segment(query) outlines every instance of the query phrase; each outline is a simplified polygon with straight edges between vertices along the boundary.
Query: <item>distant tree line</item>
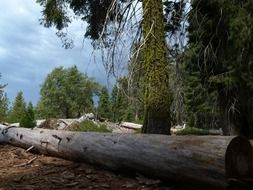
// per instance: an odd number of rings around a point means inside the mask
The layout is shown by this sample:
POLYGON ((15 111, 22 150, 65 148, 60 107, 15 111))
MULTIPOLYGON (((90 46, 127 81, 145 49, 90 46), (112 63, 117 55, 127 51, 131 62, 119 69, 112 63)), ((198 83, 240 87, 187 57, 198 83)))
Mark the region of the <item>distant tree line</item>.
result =
POLYGON ((134 110, 134 102, 131 101, 129 91, 127 87, 127 77, 121 78, 114 86, 110 93, 107 87, 101 85, 92 78, 90 78, 85 74, 79 71, 76 66, 68 68, 59 67, 54 69, 46 78, 41 87, 40 94, 40 99, 36 108, 36 118, 77 118, 81 116, 85 113, 91 112, 96 114, 99 119, 108 120, 116 122, 125 121, 133 121, 142 119, 142 117, 138 111, 134 110), (94 100, 98 99, 97 105, 94 100))
POLYGON ((14 102, 13 103, 11 107, 9 107, 9 100, 6 93, 4 91, 4 87, 7 85, 0 85, 0 122, 5 122, 14 123, 19 122, 21 127, 31 128, 35 126, 36 125, 34 109, 32 103, 30 102, 29 101, 28 106, 24 100, 23 93, 22 91, 18 92, 14 102))
POLYGON ((85 74, 79 71, 76 66, 74 66, 69 68, 57 67, 51 73, 50 72, 41 86, 40 93, 40 98, 37 104, 34 108, 31 102, 27 104, 24 99, 23 93, 22 91, 18 92, 13 103, 10 105, 7 95, 4 91, 5 84, 0 86, 0 122, 5 122, 14 123, 19 122, 21 127, 34 127, 36 124, 34 119, 59 118, 77 118, 83 115, 83 114, 92 112, 97 115, 98 119, 108 120, 113 122, 128 121, 140 121, 142 117, 135 108, 133 103, 130 99, 130 95, 127 86, 127 78, 125 77, 119 80, 114 86, 110 94, 107 87, 101 85, 92 78, 90 78, 85 74), (97 104, 93 101, 98 99, 97 104))

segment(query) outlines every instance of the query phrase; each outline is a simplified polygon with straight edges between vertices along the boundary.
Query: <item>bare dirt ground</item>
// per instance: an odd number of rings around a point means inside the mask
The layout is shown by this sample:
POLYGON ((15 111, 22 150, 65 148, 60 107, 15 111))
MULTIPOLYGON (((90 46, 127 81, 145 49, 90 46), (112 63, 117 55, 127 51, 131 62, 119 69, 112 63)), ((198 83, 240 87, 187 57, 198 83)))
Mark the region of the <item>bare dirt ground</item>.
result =
POLYGON ((174 190, 178 189, 167 185, 165 185, 158 180, 153 180, 145 178, 142 176, 135 176, 131 177, 96 168, 86 164, 72 162, 57 158, 34 154, 27 152, 23 149, 7 145, 0 145, 0 190, 34 190, 38 189, 43 190, 52 189, 82 189, 109 190, 107 189, 116 190, 174 190))

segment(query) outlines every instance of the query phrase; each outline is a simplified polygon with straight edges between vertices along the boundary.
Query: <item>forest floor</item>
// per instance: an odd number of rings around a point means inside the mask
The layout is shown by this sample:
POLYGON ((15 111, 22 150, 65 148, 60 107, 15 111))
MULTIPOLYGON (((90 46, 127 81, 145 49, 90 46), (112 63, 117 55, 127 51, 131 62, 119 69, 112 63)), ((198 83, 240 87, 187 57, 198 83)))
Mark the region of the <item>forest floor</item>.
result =
POLYGON ((154 180, 148 179, 140 175, 134 176, 128 176, 101 169, 82 163, 71 162, 63 159, 40 155, 30 153, 23 149, 7 145, 0 145, 0 190, 15 190, 58 189, 75 189, 114 190, 179 190, 171 185, 165 184, 158 180, 154 180))

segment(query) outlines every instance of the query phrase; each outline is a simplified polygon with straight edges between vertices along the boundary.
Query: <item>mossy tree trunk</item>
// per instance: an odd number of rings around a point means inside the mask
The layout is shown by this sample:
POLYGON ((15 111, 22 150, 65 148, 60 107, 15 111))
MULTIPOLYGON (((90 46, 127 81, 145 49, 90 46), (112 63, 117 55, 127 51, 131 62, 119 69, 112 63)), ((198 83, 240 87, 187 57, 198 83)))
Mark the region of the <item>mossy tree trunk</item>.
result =
POLYGON ((144 133, 170 134, 170 116, 169 112, 171 99, 169 87, 169 73, 168 64, 166 52, 166 45, 164 28, 164 24, 163 5, 162 0, 143 0, 143 30, 145 43, 144 48, 144 58, 145 80, 145 87, 144 108, 145 106, 144 125, 142 131, 144 133))

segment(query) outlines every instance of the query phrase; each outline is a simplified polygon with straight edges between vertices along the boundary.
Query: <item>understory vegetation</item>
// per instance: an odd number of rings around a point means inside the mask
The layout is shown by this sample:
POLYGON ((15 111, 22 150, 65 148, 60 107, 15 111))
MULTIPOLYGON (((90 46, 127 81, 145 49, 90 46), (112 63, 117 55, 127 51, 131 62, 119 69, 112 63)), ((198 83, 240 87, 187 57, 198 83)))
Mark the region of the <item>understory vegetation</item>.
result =
POLYGON ((187 135, 209 135, 209 131, 205 129, 196 128, 192 127, 188 127, 186 128, 181 130, 176 133, 176 135, 180 136, 187 135))
POLYGON ((92 121, 87 120, 82 122, 81 122, 79 127, 75 129, 74 130, 74 131, 85 132, 100 132, 104 133, 108 132, 109 133, 113 131, 109 129, 108 129, 106 125, 104 124, 96 124, 92 121))

